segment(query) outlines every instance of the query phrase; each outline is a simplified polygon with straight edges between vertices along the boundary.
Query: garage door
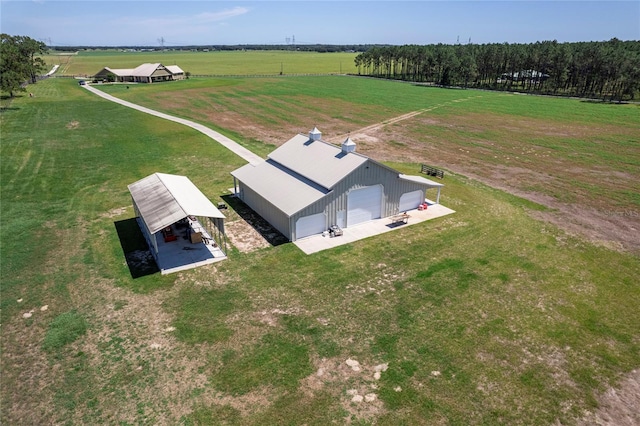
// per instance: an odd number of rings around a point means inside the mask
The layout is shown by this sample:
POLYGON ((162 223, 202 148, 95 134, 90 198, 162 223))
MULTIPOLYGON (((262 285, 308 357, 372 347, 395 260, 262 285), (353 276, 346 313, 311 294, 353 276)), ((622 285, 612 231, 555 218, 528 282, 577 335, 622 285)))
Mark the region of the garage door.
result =
POLYGON ((325 217, 325 213, 318 213, 320 214, 311 215, 299 218, 296 222, 296 240, 304 237, 321 233, 327 229, 325 217))
POLYGON ((400 198, 399 207, 399 211, 402 212, 410 210, 415 209, 424 201, 423 194, 424 193, 420 190, 404 193, 400 198))
POLYGON ((347 202, 347 227, 371 220, 380 218, 382 206, 382 185, 377 185, 349 191, 347 202))

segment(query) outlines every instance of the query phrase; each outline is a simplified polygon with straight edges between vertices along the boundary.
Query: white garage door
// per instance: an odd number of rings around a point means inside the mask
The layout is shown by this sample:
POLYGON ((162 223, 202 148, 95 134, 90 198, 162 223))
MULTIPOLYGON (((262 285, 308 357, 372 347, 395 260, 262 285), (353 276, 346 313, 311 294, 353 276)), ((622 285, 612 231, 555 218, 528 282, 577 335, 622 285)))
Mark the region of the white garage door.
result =
POLYGON ((411 192, 405 193, 400 197, 399 208, 399 212, 404 212, 410 210, 415 209, 424 201, 423 194, 422 190, 417 190, 411 192))
POLYGON ((380 218, 382 206, 382 185, 377 185, 349 191, 347 202, 347 227, 371 220, 380 218))
POLYGON ((325 217, 325 213, 320 213, 299 218, 296 222, 296 240, 304 237, 321 233, 327 229, 325 217))

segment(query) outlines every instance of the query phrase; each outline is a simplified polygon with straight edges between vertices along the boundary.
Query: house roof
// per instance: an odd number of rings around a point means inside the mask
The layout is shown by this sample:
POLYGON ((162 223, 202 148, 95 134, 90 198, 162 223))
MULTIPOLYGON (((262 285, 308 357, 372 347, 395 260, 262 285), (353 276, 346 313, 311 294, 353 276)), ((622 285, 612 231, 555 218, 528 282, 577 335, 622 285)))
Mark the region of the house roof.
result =
POLYGON ((108 67, 103 68, 97 75, 103 73, 101 72, 105 70, 110 72, 120 77, 132 76, 141 77, 149 77, 153 75, 156 71, 160 70, 165 71, 170 74, 174 74, 183 73, 183 72, 177 65, 169 66, 165 66, 160 63, 144 63, 135 68, 121 69, 115 69, 108 67))
POLYGON ((144 63, 133 69, 131 75, 141 77, 148 77, 154 74, 156 71, 161 70, 169 73, 171 72, 165 69, 167 68, 160 63, 144 63))
POLYGON ((210 201, 187 177, 160 173, 155 173, 127 186, 142 218, 150 232, 154 233, 190 215, 214 218, 224 218, 224 216, 210 201))
POLYGON ((109 67, 105 67, 95 75, 99 75, 103 73, 103 71, 107 71, 116 75, 122 77, 129 75, 133 72, 133 69, 113 69, 109 67))
POLYGON ((329 190, 350 173, 369 159, 354 152, 344 153, 340 147, 328 143, 321 140, 312 140, 306 135, 299 134, 269 154, 268 157, 296 173, 316 183, 329 190))
POLYGON ((184 74, 184 72, 179 66, 175 65, 168 65, 164 67, 169 70, 172 74, 184 74))
POLYGON ((305 207, 325 196, 328 191, 324 188, 320 187, 302 176, 277 164, 270 159, 257 165, 248 164, 232 172, 231 174, 266 199, 285 214, 291 216, 305 207))

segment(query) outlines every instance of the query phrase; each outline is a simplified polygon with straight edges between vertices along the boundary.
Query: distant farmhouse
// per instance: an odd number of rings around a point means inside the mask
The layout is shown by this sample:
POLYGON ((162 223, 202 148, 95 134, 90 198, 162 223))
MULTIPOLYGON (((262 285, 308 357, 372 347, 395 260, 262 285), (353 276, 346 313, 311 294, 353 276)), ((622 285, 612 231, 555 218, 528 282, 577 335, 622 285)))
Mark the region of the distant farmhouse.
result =
POLYGON ((519 72, 505 73, 501 74, 501 79, 499 79, 498 83, 503 82, 507 80, 517 81, 529 81, 533 82, 540 81, 546 81, 551 75, 534 70, 524 70, 519 72))
POLYGON ((239 198, 292 241, 324 232, 334 225, 344 228, 418 208, 425 201, 426 191, 433 188, 437 191, 435 204, 439 202, 441 184, 419 176, 404 175, 393 169, 355 152, 356 145, 349 137, 339 147, 321 140, 321 132, 316 127, 307 135, 297 135, 269 154, 266 161, 257 165, 249 164, 233 171, 235 194, 239 198))
POLYGON ((185 78, 185 73, 178 65, 171 65, 165 66, 160 63, 146 63, 132 69, 114 69, 107 67, 104 68, 93 77, 97 80, 104 80, 116 82, 149 83, 166 81, 181 80, 185 78))

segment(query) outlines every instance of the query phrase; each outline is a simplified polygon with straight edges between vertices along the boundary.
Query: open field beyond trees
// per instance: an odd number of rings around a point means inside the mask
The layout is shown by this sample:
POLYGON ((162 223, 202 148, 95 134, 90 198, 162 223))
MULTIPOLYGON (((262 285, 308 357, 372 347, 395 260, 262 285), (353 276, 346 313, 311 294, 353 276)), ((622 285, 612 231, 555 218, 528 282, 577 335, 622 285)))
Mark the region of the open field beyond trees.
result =
MULTIPOLYGON (((605 390, 637 382, 640 363, 640 261, 631 228, 637 229, 639 162, 637 105, 614 105, 476 91, 436 89, 386 81, 327 76, 323 77, 198 79, 166 84, 101 86, 116 96, 207 124, 263 156, 296 133, 318 126, 326 138, 338 141, 350 134, 360 151, 406 173, 416 174, 422 162, 447 169, 441 202, 458 213, 308 256, 291 244, 249 248, 231 247, 228 261, 168 276, 131 277, 116 230, 134 216, 127 185, 156 171, 187 175, 215 204, 233 184, 229 173, 244 162, 197 131, 107 102, 83 89, 70 79, 50 79, 28 87, 35 97, 20 96, 2 111, 1 177, 2 375, 2 424, 405 424, 510 425, 587 424, 597 418, 605 390), (584 220, 592 213, 608 227, 619 226, 620 236, 584 220)), ((607 414, 624 422, 638 413, 617 407, 607 414)), ((233 207, 228 213, 229 232, 243 222, 233 207)))

